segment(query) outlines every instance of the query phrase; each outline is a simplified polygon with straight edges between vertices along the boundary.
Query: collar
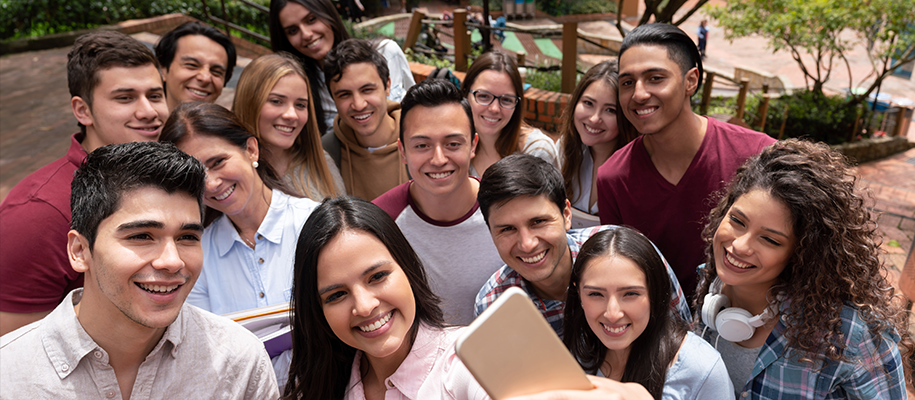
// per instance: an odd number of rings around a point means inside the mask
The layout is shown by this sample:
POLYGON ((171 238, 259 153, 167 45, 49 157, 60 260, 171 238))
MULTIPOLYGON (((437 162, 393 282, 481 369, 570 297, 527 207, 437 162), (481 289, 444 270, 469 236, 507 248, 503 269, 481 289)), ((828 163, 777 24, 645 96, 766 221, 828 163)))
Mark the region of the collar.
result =
MULTIPOLYGON (((285 212, 290 196, 278 189, 273 189, 271 200, 266 216, 258 228, 257 233, 265 239, 274 244, 279 244, 282 238, 285 218, 292 218, 285 212)), ((217 251, 220 257, 224 257, 237 243, 247 248, 247 244, 243 241, 229 218, 224 213, 207 229, 215 229, 214 238, 217 251)))
POLYGON ((81 132, 77 132, 71 136, 71 144, 66 155, 66 157, 69 162, 77 167, 79 167, 88 155, 88 153, 82 148, 81 143, 85 138, 85 134, 81 132))
MULTIPOLYGON (((45 351, 60 379, 68 377, 78 366, 83 358, 95 351, 99 351, 101 355, 100 361, 108 363, 108 353, 96 343, 85 330, 77 318, 74 307, 81 299, 83 288, 72 290, 57 307, 46 317, 41 321, 40 338, 45 351)), ((173 358, 177 357, 178 347, 182 341, 184 304, 176 320, 168 327, 162 338, 150 353, 151 357, 163 348, 166 343, 171 343, 171 349, 169 353, 173 358)))
POLYGON ((415 399, 419 390, 432 370, 436 361, 445 350, 446 346, 441 345, 448 332, 432 328, 420 323, 410 352, 398 369, 386 380, 390 382, 404 394, 409 397, 415 399))

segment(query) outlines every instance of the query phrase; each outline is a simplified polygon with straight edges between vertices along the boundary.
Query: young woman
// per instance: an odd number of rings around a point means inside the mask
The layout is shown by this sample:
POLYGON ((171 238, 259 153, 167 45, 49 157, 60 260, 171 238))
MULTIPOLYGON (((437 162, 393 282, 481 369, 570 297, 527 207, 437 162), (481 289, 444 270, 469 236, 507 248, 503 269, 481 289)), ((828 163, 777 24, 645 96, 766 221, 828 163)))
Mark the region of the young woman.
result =
POLYGON ((649 240, 633 229, 620 227, 596 233, 584 244, 574 264, 564 312, 564 342, 586 371, 623 382, 635 382, 644 386, 655 399, 724 399, 733 396, 733 390, 725 367, 718 353, 698 336, 688 331, 684 322, 669 311, 670 283, 664 263, 649 240))
POLYGON ((162 131, 160 141, 174 143, 178 148, 200 160, 208 170, 204 203, 207 207, 204 220, 206 228, 201 239, 204 256, 204 267, 187 300, 192 304, 217 314, 222 314, 285 302, 290 300, 295 242, 303 224, 317 203, 306 198, 300 198, 280 180, 268 162, 261 158, 258 141, 232 113, 218 104, 198 103, 183 103, 172 112, 162 131))
MULTIPOLYGON (((319 105, 315 107, 317 123, 321 132, 331 131, 337 111, 333 99, 328 91, 322 70, 324 57, 336 45, 350 37, 338 13, 330 0, 270 0, 269 26, 272 50, 276 52, 287 52, 295 56, 302 63, 311 86, 311 98, 320 99, 319 105)), ((413 76, 405 56, 397 44, 388 38, 375 43, 375 48, 387 59, 390 78, 390 92, 388 99, 399 102, 408 88, 415 84, 413 76)))
POLYGON ((309 82, 301 65, 286 53, 275 53, 257 58, 246 67, 239 80, 233 105, 233 109, 241 122, 253 129, 253 133, 265 151, 264 155, 280 176, 302 196, 318 200, 343 194, 345 190, 340 173, 335 164, 322 149, 313 102, 309 100, 309 82))
POLYGON ((634 139, 636 133, 618 108, 618 69, 616 60, 608 60, 600 63, 588 70, 572 93, 568 104, 563 114, 560 143, 562 160, 561 169, 569 199, 573 207, 580 211, 594 216, 598 215, 596 182, 597 170, 615 151, 634 139))
POLYGON ((823 145, 791 139, 771 145, 742 166, 725 196, 712 211, 705 232, 708 259, 697 290, 696 309, 702 311, 697 331, 721 353, 739 397, 797 399, 804 398, 899 399, 906 397, 903 363, 911 352, 912 342, 906 327, 906 314, 893 301, 893 289, 884 278, 874 224, 862 198, 854 187, 856 179, 842 155, 823 145))
POLYGON ((460 329, 445 327, 439 301, 429 288, 421 262, 391 218, 374 204, 352 197, 325 199, 308 219, 298 240, 293 288, 292 357, 285 394, 286 399, 374 399, 395 398, 428 399, 484 399, 488 397, 455 355, 454 344, 460 329))
POLYGON ((491 164, 518 151, 539 157, 558 167, 558 157, 555 144, 552 139, 542 132, 523 123, 524 93, 520 74, 516 63, 512 57, 499 51, 491 51, 482 55, 475 60, 469 69, 461 86, 462 94, 470 102, 473 115, 475 128, 480 137, 475 156, 472 161, 470 175, 480 177, 491 164))

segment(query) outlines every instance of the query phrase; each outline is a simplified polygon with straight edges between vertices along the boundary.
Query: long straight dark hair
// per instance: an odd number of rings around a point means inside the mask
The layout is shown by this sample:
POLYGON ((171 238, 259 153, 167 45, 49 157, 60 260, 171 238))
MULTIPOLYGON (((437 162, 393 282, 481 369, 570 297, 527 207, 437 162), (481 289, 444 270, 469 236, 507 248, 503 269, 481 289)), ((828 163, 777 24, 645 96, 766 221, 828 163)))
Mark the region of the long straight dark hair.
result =
POLYGON ((589 238, 583 246, 573 266, 564 313, 564 343, 572 354, 577 358, 587 373, 595 374, 603 363, 608 350, 590 328, 582 307, 579 287, 582 275, 593 259, 600 257, 623 257, 632 261, 640 267, 645 275, 650 305, 650 318, 645 330, 632 344, 621 381, 638 383, 645 387, 655 399, 661 399, 667 371, 671 362, 676 355, 685 337, 687 328, 685 323, 671 312, 668 302, 671 290, 670 279, 663 261, 655 248, 645 236, 630 228, 620 227, 602 231, 589 238))
POLYGON ((308 11, 316 16, 330 27, 334 35, 333 47, 350 37, 338 13, 330 0, 271 0, 268 24, 271 41, 271 49, 275 52, 286 52, 292 55, 302 64, 308 78, 312 101, 315 101, 315 115, 321 135, 329 128, 325 124, 325 112, 321 106, 320 98, 320 92, 324 86, 320 77, 321 69, 317 60, 312 59, 306 56, 293 47, 286 36, 279 18, 280 11, 291 2, 304 6, 308 11))
POLYGON ((381 241, 404 272, 410 284, 416 303, 416 317, 410 332, 411 346, 420 322, 434 328, 444 328, 445 324, 439 298, 430 290, 421 261, 390 216, 377 206, 364 200, 353 197, 326 198, 311 214, 301 231, 296 250, 291 305, 295 310, 292 314, 292 357, 287 384, 284 391, 284 399, 312 399, 317 400, 342 399, 347 391, 356 349, 344 343, 333 333, 326 320, 317 290, 317 276, 318 258, 323 248, 335 237, 345 231, 356 230, 372 234, 381 241))

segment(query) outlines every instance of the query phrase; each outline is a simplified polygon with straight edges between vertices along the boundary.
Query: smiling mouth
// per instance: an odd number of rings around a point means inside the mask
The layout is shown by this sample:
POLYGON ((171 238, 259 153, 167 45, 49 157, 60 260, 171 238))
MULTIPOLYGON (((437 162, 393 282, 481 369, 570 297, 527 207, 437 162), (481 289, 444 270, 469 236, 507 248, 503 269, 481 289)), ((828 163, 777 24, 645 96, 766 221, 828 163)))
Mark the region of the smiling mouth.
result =
POLYGON ((274 125, 274 128, 279 131, 286 133, 291 133, 295 130, 294 129, 293 127, 277 125, 274 125))
POLYGON ((596 129, 592 128, 588 125, 587 124, 583 124, 584 127, 587 132, 595 135, 603 132, 605 130, 601 129, 596 129))
POLYGON ((379 329, 383 326, 392 318, 393 314, 393 310, 388 312, 385 316, 378 320, 373 323, 366 326, 357 326, 363 332, 371 332, 379 329))
POLYGON ((657 110, 657 107, 653 107, 653 108, 635 110, 635 113, 638 115, 647 115, 652 113, 657 110))
POLYGON ((151 285, 139 283, 135 283, 138 287, 147 292, 155 294, 168 294, 173 292, 177 290, 182 284, 178 284, 169 286, 151 285))
POLYGON ((616 328, 611 327, 606 325, 602 323, 600 323, 600 324, 605 331, 614 334, 618 334, 623 332, 632 324, 626 324, 616 328))
POLYGON ((371 117, 373 113, 367 113, 365 114, 353 115, 352 118, 357 121, 362 122, 367 120, 371 117))
POLYGON ((232 185, 232 186, 220 195, 214 197, 217 201, 221 201, 224 200, 231 195, 234 191, 236 187, 236 185, 232 185))
POLYGON ((532 257, 519 257, 523 262, 531 264, 536 263, 543 259, 544 258, 547 251, 545 249, 544 251, 532 257))
POLYGON ((206 97, 210 95, 210 93, 196 89, 190 88, 187 90, 194 94, 201 97, 206 97))
POLYGON ((440 179, 445 178, 449 176, 454 172, 452 171, 446 171, 448 172, 434 173, 427 173, 426 175, 434 179, 440 179))
POLYGON ((305 45, 305 48, 312 50, 319 45, 322 39, 323 38, 318 38, 305 45))
POLYGON ((484 121, 492 123, 497 123, 502 119, 500 118, 495 118, 495 119, 484 116, 481 115, 481 117, 484 121))
POLYGON ((725 250, 725 256, 728 262, 737 267, 741 269, 748 269, 753 267, 753 265, 752 264, 748 264, 737 260, 733 258, 729 252, 725 250))

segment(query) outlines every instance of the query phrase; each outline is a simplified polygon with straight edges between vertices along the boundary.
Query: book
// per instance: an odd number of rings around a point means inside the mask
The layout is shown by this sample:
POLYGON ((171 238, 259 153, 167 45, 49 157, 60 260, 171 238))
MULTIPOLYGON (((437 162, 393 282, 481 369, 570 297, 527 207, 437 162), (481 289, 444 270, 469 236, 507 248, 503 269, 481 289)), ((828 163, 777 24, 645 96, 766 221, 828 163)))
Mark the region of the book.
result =
POLYGON ((271 358, 272 358, 291 348, 291 321, 290 306, 288 302, 246 310, 226 314, 222 316, 232 319, 255 334, 262 342, 271 358))

